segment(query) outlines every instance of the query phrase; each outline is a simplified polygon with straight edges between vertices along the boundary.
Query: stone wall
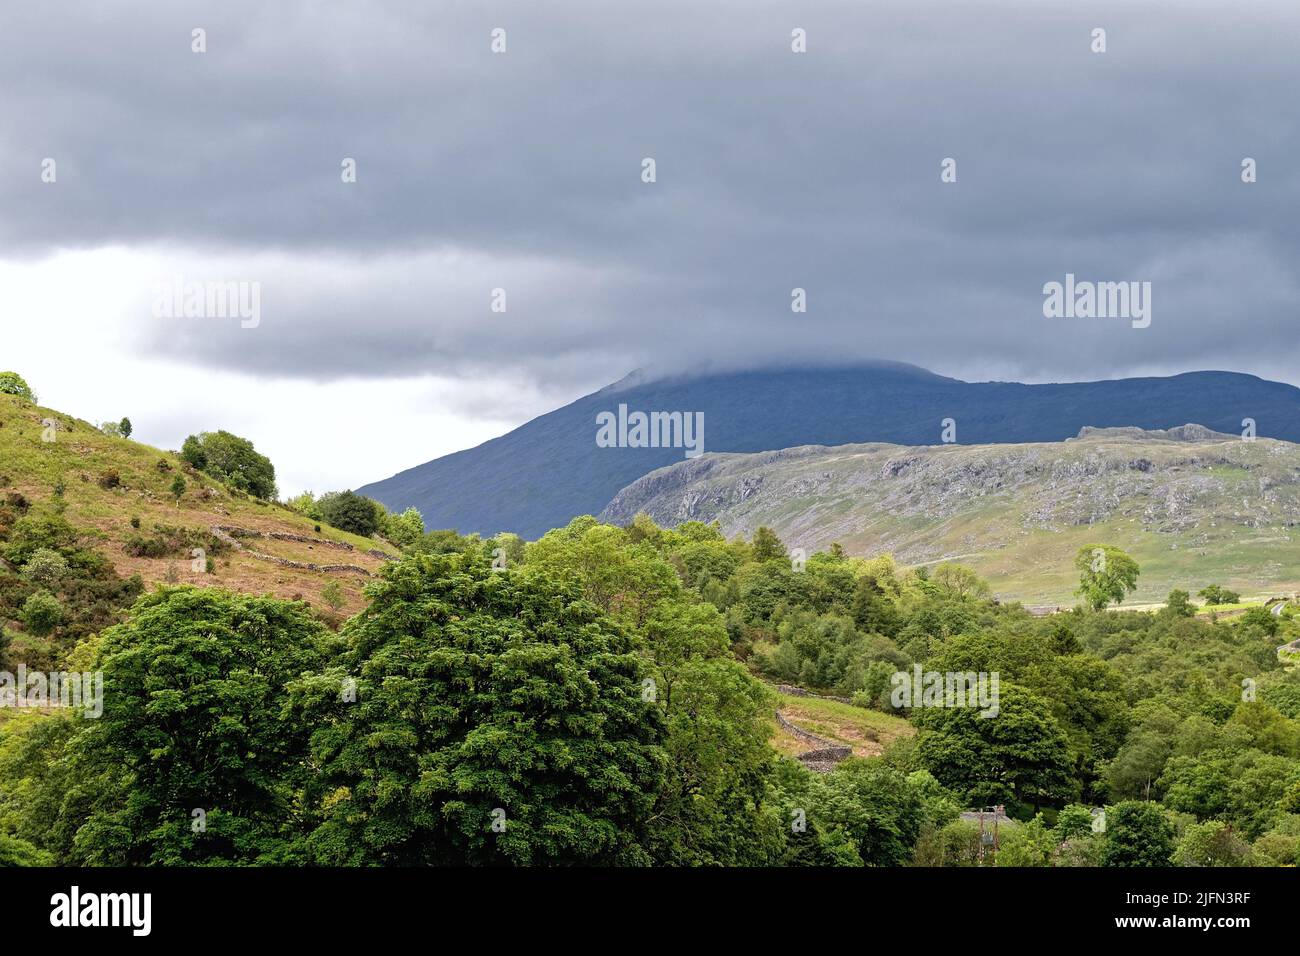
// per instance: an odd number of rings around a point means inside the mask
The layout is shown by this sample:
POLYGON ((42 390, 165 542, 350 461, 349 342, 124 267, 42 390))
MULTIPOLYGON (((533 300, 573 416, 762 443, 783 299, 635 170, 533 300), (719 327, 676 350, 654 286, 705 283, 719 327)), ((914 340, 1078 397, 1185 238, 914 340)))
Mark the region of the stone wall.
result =
MULTIPOLYGON (((354 573, 369 577, 372 572, 359 566, 346 564, 321 564, 297 561, 253 550, 244 545, 239 539, 270 538, 325 546, 347 551, 355 551, 354 545, 344 542, 339 542, 282 532, 265 532, 233 526, 214 525, 210 529, 212 535, 235 549, 258 559, 289 568, 325 573, 354 573)), ((389 556, 373 549, 369 554, 392 561, 389 556)))
POLYGON ((796 759, 812 770, 820 772, 828 772, 836 764, 852 755, 852 750, 849 746, 840 745, 797 727, 777 711, 776 718, 779 726, 792 736, 801 741, 812 745, 814 749, 798 754, 796 759))
POLYGON ((781 693, 790 696, 805 697, 817 699, 828 700, 846 704, 852 704, 851 698, 836 696, 820 695, 814 694, 803 688, 792 685, 778 684, 776 689, 781 693))

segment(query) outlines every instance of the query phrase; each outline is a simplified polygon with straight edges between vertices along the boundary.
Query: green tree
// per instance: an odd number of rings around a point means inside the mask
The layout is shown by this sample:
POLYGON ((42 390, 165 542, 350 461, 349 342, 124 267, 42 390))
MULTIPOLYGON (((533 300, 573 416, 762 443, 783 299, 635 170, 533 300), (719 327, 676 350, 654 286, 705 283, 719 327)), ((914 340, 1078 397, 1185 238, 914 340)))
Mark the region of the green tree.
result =
POLYGON ((177 473, 173 478, 169 488, 170 493, 176 500, 178 508, 181 497, 186 493, 187 485, 182 475, 177 473))
POLYGON ((1160 806, 1154 803, 1126 801, 1107 809, 1105 840, 1102 862, 1104 866, 1141 867, 1168 867, 1174 848, 1173 841, 1174 831, 1160 806))
POLYGON ((119 432, 123 438, 129 438, 133 431, 133 426, 129 418, 130 417, 123 417, 118 426, 119 432))
POLYGON ((1015 804, 1036 807, 1061 803, 1076 795, 1067 740, 1045 701, 1024 689, 1001 681, 997 716, 981 717, 977 707, 923 707, 914 712, 914 720, 921 728, 916 753, 921 766, 930 771, 943 785, 962 795, 969 805, 1015 804))
POLYGON ((0 867, 29 867, 48 866, 52 862, 48 854, 27 842, 0 832, 0 867))
POLYGON ((22 577, 43 588, 54 589, 69 572, 68 562, 59 552, 46 548, 39 548, 28 557, 21 570, 22 577))
POLYGON ((1260 630, 1270 637, 1275 637, 1281 628, 1281 620, 1266 608, 1259 606, 1255 606, 1247 609, 1237 620, 1237 626, 1241 628, 1252 628, 1260 630))
POLYGON ((943 562, 936 566, 927 578, 938 588, 940 593, 958 600, 988 598, 991 592, 988 584, 971 569, 963 565, 950 562, 943 562))
POLYGON ((380 511, 375 501, 349 490, 323 494, 316 503, 316 512, 321 520, 339 529, 365 537, 372 536, 380 527, 380 511))
POLYGON ((388 540, 399 547, 406 548, 414 546, 425 534, 425 526, 421 513, 413 507, 409 507, 400 514, 391 514, 384 509, 381 517, 379 531, 388 540))
POLYGON ((222 430, 188 436, 182 446, 181 456, 195 468, 223 482, 231 487, 265 500, 273 499, 276 494, 276 479, 274 466, 267 457, 257 452, 251 441, 222 430))
POLYGON ((772 529, 761 525, 754 534, 752 544, 754 560, 760 562, 775 560, 788 560, 787 549, 772 529))
POLYGON ((1250 865, 1251 847, 1234 832, 1232 827, 1222 821, 1213 820, 1188 825, 1178 842, 1172 858, 1173 865, 1180 866, 1224 867, 1250 865))
POLYGON ((321 520, 316 505, 316 496, 310 491, 305 491, 289 499, 284 503, 292 510, 298 512, 314 520, 321 520))
POLYGON ((1216 584, 1211 584, 1197 593, 1205 599, 1207 605, 1233 604, 1239 601, 1241 595, 1216 584))
POLYGON ((1190 603, 1190 596, 1186 590, 1174 589, 1169 593, 1166 605, 1163 609, 1164 613, 1172 617, 1194 617, 1196 612, 1195 606, 1190 603))
POLYGON ((1047 827, 1041 815, 1026 823, 1000 828, 999 847, 994 862, 997 867, 1046 867, 1052 865, 1058 842, 1054 832, 1047 827))
POLYGON ((330 581, 321 589, 321 598, 331 610, 337 613, 343 606, 345 602, 345 598, 341 586, 335 581, 330 581))
POLYGON ((919 787, 912 785, 902 773, 873 761, 849 759, 827 774, 814 776, 809 796, 808 818, 816 820, 821 831, 840 831, 862 866, 901 866, 910 861, 925 818, 924 805, 919 787))
POLYGON ((644 665, 628 636, 595 608, 571 579, 513 571, 495 572, 480 554, 414 555, 386 567, 370 589, 371 604, 343 628, 351 649, 340 666, 295 684, 292 712, 301 725, 313 727, 312 760, 321 772, 305 795, 307 805, 324 818, 311 837, 313 860, 330 864, 644 863, 650 860, 643 846, 645 824, 664 773, 663 722, 658 707, 643 698, 644 665), (349 678, 356 681, 355 703, 340 695, 339 686, 349 678))
POLYGON ((778 858, 783 844, 779 825, 764 809, 766 783, 773 762, 770 719, 775 702, 771 694, 730 656, 727 632, 721 616, 713 606, 673 600, 660 603, 646 622, 645 632, 652 684, 643 684, 643 697, 649 690, 661 711, 667 731, 668 770, 651 814, 647 847, 657 863, 676 865, 760 865, 778 858))
POLYGON ((1121 549, 1106 545, 1093 545, 1081 547, 1075 558, 1076 568, 1081 572, 1079 594, 1093 610, 1101 611, 1111 603, 1120 603, 1128 593, 1135 589, 1140 570, 1136 562, 1121 549))
POLYGON ((37 398, 25 380, 18 373, 10 371, 2 371, 0 375, 0 393, 16 395, 35 404, 37 398))
POLYGON ((21 611, 20 618, 26 630, 36 636, 45 636, 53 632, 63 621, 65 617, 64 607, 56 597, 44 589, 32 593, 26 600, 21 611))
POLYGON ((302 861, 300 842, 308 825, 298 796, 311 771, 306 748, 311 727, 285 710, 288 682, 322 667, 335 637, 300 604, 235 594, 215 588, 164 588, 139 599, 128 622, 106 630, 100 638, 95 668, 103 671, 103 714, 99 719, 82 719, 68 747, 79 781, 64 803, 65 823, 78 820, 69 862, 81 865, 148 865, 284 863, 302 861))
POLYGON ((1089 807, 1079 804, 1070 804, 1060 810, 1053 831, 1056 840, 1058 844, 1077 837, 1087 837, 1092 831, 1093 816, 1089 807))

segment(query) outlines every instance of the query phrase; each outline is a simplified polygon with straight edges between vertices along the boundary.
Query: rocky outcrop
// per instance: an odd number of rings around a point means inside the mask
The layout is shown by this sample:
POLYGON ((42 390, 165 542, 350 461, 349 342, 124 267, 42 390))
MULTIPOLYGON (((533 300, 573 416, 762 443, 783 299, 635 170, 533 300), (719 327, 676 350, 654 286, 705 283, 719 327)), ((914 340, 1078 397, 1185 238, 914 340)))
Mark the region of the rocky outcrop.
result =
MULTIPOLYGON (((909 446, 870 444, 808 446, 751 454, 710 454, 654 471, 622 489, 600 514, 601 520, 625 525, 640 511, 668 528, 689 520, 719 523, 725 536, 751 536, 759 526, 770 526, 786 544, 811 554, 839 542, 849 554, 891 553, 901 564, 926 564, 955 559, 983 571, 979 558, 1005 572, 999 552, 1033 548, 1057 570, 1050 586, 1022 595, 1036 604, 1066 600, 1072 592, 1072 552, 1089 539, 1077 533, 1104 524, 1127 541, 1145 540, 1148 551, 1221 552, 1251 542, 1253 566, 1277 572, 1251 585, 1294 584, 1294 550, 1300 542, 1286 532, 1300 520, 1300 445, 1266 438, 1249 440, 1190 424, 1156 432, 1135 428, 1084 428, 1077 438, 1051 443, 909 446), (1273 536, 1259 535, 1260 529, 1276 529, 1273 536)), ((1143 584, 1162 595, 1186 581, 1144 575, 1143 584)))

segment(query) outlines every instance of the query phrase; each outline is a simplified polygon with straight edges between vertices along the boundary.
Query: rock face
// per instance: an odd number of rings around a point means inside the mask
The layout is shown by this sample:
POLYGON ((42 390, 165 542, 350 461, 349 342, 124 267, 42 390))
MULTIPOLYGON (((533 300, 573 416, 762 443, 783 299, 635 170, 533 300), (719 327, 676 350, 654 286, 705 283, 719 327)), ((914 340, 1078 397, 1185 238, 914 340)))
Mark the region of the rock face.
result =
POLYGON ((624 524, 642 510, 666 527, 690 520, 719 521, 725 533, 751 535, 762 524, 773 528, 787 545, 813 552, 839 541, 851 554, 889 552, 905 564, 957 559, 985 573, 1004 596, 1070 604, 1073 550, 1091 541, 1117 544, 1147 562, 1146 589, 1177 585, 1193 592, 1211 581, 1233 580, 1249 590, 1300 582, 1300 445, 1268 439, 1247 440, 1189 424, 1165 430, 1084 427, 1077 438, 1048 444, 908 446, 885 444, 799 447, 755 454, 712 454, 654 471, 622 489, 603 510, 601 520, 624 524), (1052 571, 1061 580, 1041 587, 1024 586, 1035 564, 1040 575, 1052 571))

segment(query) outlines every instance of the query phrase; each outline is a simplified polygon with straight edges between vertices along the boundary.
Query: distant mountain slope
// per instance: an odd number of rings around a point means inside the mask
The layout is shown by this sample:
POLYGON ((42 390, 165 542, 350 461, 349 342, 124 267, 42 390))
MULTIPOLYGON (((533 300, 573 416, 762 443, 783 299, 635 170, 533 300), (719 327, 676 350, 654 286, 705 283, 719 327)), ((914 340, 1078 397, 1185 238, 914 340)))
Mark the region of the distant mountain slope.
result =
POLYGON ((1209 583, 1222 583, 1250 595, 1295 591, 1300 585, 1300 445, 1265 439, 1250 442, 1193 425, 1164 432, 1087 428, 1078 439, 1055 443, 911 447, 889 444, 799 447, 757 454, 715 454, 656 470, 619 492, 600 517, 621 524, 642 510, 667 527, 686 520, 719 521, 727 534, 750 534, 761 525, 771 526, 789 547, 803 547, 809 554, 838 541, 852 554, 890 552, 907 565, 956 559, 988 576, 997 594, 1034 603, 1071 603, 1078 576, 1071 563, 1078 548, 1090 543, 1116 544, 1133 554, 1143 569, 1135 602, 1156 602, 1176 586, 1194 592, 1209 583))
POLYGON ((1058 441, 1076 435, 1084 425, 1170 428, 1190 421, 1238 434, 1243 417, 1255 418, 1260 435, 1300 441, 1300 389, 1242 374, 1206 371, 1165 378, 1139 378, 1068 384, 968 383, 893 362, 843 368, 797 368, 646 381, 635 375, 547 414, 482 445, 431 461, 359 489, 393 509, 419 508, 429 527, 490 534, 507 529, 532 538, 581 514, 598 512, 622 487, 649 471, 684 459, 682 449, 596 447, 596 414, 626 404, 629 410, 704 412, 704 451, 751 452, 809 444, 835 445, 869 441, 915 444, 938 443, 942 418, 955 418, 959 443, 1058 441))

